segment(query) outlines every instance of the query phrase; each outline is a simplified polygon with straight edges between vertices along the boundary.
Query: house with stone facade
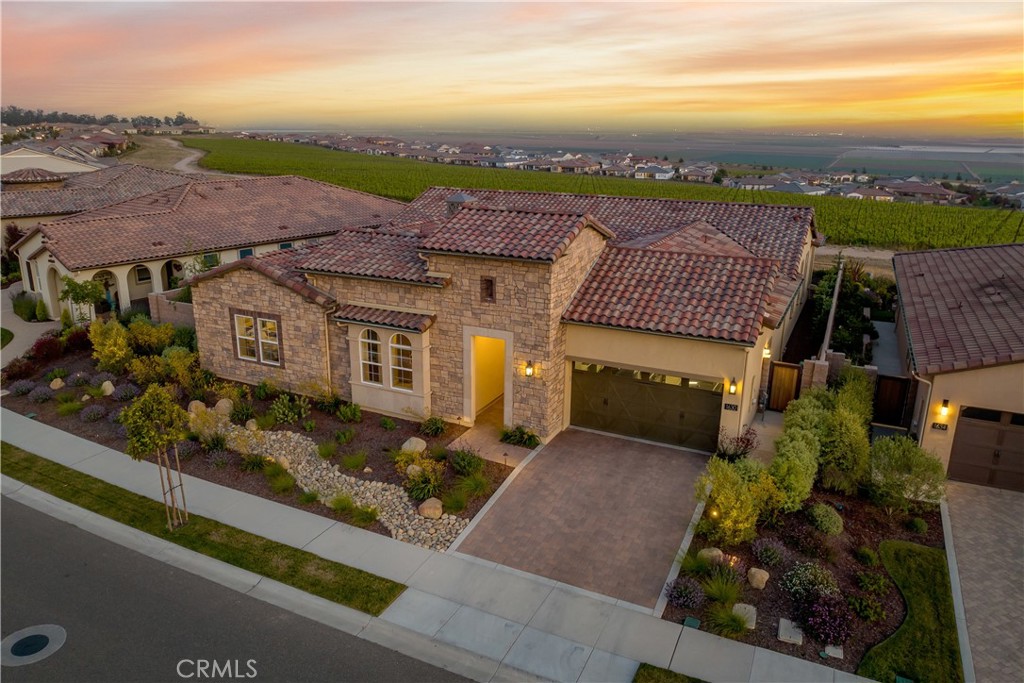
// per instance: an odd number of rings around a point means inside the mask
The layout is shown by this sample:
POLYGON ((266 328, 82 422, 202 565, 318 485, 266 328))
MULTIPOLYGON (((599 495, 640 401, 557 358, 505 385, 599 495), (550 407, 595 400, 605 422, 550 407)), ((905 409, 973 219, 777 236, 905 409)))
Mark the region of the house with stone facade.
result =
POLYGON ((811 208, 586 195, 431 188, 379 227, 346 228, 320 243, 226 263, 191 279, 201 365, 222 377, 254 384, 266 378, 289 390, 308 393, 329 387, 345 399, 384 414, 415 419, 430 415, 471 426, 485 410, 497 410, 506 425, 523 425, 547 441, 569 424, 707 451, 715 449, 720 429, 736 435, 754 419, 772 356, 780 356, 806 299, 817 237, 811 208))

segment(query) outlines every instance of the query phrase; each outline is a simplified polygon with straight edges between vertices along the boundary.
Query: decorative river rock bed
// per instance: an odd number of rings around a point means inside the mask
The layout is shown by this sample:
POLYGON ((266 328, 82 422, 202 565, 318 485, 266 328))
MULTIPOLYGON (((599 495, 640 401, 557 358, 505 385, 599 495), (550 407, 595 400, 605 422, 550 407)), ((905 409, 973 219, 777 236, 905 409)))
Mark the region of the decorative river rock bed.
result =
POLYGON ((319 457, 316 443, 307 437, 291 431, 261 431, 251 422, 247 429, 231 423, 226 413, 230 413, 231 407, 219 405, 212 410, 196 400, 189 407, 191 428, 202 435, 218 432, 224 435, 228 448, 244 455, 260 455, 275 460, 290 472, 301 489, 318 493, 322 505, 328 505, 337 495, 348 495, 356 505, 377 508, 379 521, 390 531, 392 538, 433 550, 444 551, 469 524, 469 520, 445 513, 435 520, 420 515, 415 505, 403 488, 383 482, 360 480, 340 472, 338 465, 333 465, 319 457))

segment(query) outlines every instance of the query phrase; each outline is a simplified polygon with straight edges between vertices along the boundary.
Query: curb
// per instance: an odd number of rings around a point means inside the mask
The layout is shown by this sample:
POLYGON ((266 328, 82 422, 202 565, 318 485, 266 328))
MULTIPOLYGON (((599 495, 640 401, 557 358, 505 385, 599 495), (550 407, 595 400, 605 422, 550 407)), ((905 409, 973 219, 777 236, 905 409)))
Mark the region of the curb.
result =
POLYGON ((941 500, 940 505, 940 510, 946 549, 947 566, 949 574, 958 640, 965 683, 976 683, 976 677, 970 645, 965 612, 955 552, 951 521, 946 500, 941 500))

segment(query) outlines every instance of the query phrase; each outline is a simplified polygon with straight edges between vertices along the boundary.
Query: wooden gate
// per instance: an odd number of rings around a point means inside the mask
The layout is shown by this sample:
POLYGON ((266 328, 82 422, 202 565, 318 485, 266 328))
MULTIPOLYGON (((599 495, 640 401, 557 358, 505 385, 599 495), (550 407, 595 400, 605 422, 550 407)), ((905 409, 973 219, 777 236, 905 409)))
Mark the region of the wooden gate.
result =
POLYGON ((775 361, 772 365, 768 409, 776 411, 783 411, 791 400, 797 398, 800 382, 801 366, 793 364, 775 361))
POLYGON ((905 427, 904 421, 905 417, 907 397, 909 392, 910 382, 909 378, 879 375, 877 379, 873 422, 884 425, 905 427))

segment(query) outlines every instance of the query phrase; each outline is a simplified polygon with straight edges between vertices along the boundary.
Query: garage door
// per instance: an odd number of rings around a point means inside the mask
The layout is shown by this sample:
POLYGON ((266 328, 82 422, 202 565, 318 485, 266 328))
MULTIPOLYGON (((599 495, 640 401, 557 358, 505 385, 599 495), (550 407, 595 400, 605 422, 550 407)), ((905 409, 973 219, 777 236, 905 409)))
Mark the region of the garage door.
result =
POLYGON ((948 470, 949 478, 961 481, 1020 491, 1024 491, 1024 414, 964 407, 959 416, 948 470))
POLYGON ((571 423, 578 426, 706 451, 714 451, 717 445, 722 403, 722 383, 718 383, 651 372, 644 372, 574 361, 572 376, 571 423))

